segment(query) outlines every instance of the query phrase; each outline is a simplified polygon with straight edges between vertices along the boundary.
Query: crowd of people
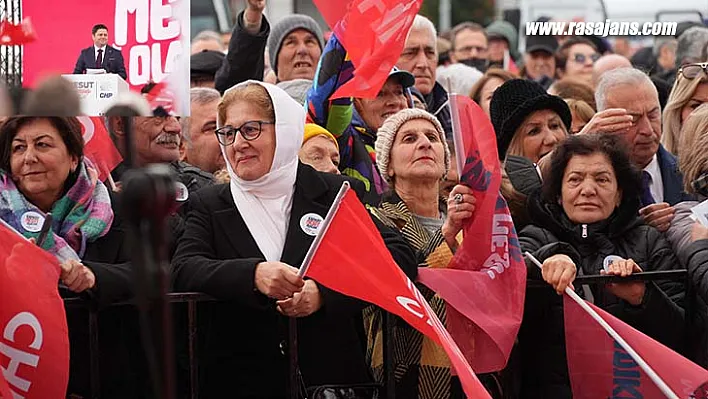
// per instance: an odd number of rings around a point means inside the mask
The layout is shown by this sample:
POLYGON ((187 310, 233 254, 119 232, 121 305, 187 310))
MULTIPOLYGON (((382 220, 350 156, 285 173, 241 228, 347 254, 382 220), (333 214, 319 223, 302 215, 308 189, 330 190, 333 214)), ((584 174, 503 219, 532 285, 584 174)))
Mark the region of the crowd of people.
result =
MULTIPOLYGON (((217 33, 199 32, 192 44, 191 116, 154 115, 142 96, 128 96, 102 118, 118 151, 139 167, 166 163, 186 192, 168 219, 168 250, 173 292, 202 292, 217 301, 200 304, 198 350, 200 397, 284 398, 292 388, 310 392, 325 386, 337 386, 352 397, 371 398, 392 366, 397 398, 463 398, 465 394, 443 349, 398 318, 390 328, 394 355, 384 364, 384 313, 378 307, 341 294, 297 273, 314 237, 303 225, 304 218, 326 214, 344 180, 365 205, 398 267, 415 282, 419 267, 446 267, 463 240, 462 229, 476 217, 475 197, 456 169, 448 91, 467 95, 479 104, 494 128, 503 175, 501 193, 507 201, 522 248, 543 262, 541 270, 530 262, 523 322, 506 369, 478 376, 493 398, 572 398, 566 356, 561 293, 570 286, 584 298, 705 368, 708 364, 708 229, 690 211, 708 196, 708 27, 681 24, 676 38, 657 38, 654 48, 633 55, 614 51, 608 41, 594 37, 528 36, 523 54, 517 50, 518 35, 513 25, 500 20, 486 27, 469 21, 441 34, 425 16, 416 16, 397 63, 375 98, 331 98, 337 89, 351 80, 355 69, 340 38, 324 34, 312 17, 294 14, 271 26, 264 13, 264 1, 250 1, 238 16, 227 45, 217 33), (693 290, 676 281, 625 281, 602 286, 572 285, 577 276, 602 274, 625 277, 637 272, 688 269, 693 290), (298 328, 298 371, 289 368, 288 329, 298 328), (127 129, 132 129, 134 149, 126 148, 127 129), (618 258, 603 270, 603 260, 611 254, 618 258), (126 127, 125 112, 135 116, 126 127)), ((152 394, 136 309, 117 305, 133 298, 131 247, 120 198, 126 167, 120 164, 103 183, 94 163, 85 156, 74 90, 55 79, 15 103, 22 116, 7 116, 0 121, 0 218, 31 240, 39 235, 22 227, 22 215, 30 211, 53 215, 51 238, 37 243, 60 260, 62 294, 81 296, 97 306, 101 398, 149 398, 152 394)), ((71 348, 71 368, 67 398, 89 397, 91 389, 86 308, 67 308, 71 348)), ((416 284, 442 322, 446 320, 446 302, 432 290, 416 284)), ((176 353, 180 398, 189 392, 183 352, 176 353)))

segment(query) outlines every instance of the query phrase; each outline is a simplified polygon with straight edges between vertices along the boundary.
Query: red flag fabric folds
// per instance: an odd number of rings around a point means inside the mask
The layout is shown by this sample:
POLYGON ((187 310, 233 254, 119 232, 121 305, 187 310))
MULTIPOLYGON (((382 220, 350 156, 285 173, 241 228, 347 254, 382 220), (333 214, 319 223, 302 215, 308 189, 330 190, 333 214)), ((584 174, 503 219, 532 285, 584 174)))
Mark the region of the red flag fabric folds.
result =
POLYGON ((364 206, 360 203, 353 191, 349 190, 345 195, 338 210, 332 220, 305 274, 327 287, 343 294, 375 304, 386 310, 399 316, 415 328, 432 339, 444 348, 460 378, 464 390, 469 398, 490 398, 451 337, 416 287, 399 268, 392 257, 364 206))
POLYGON ((116 166, 122 162, 122 157, 111 139, 108 131, 101 117, 89 117, 83 116, 78 118, 82 125, 82 134, 85 142, 84 155, 90 159, 99 169, 99 179, 104 182, 116 166))
POLYGON ((36 40, 36 35, 30 20, 29 18, 24 18, 19 25, 15 25, 6 18, 0 21, 0 45, 23 45, 32 42, 36 40))
POLYGON ((526 270, 516 233, 506 202, 499 192, 501 181, 501 169, 497 154, 496 139, 492 125, 480 107, 465 96, 451 95, 450 100, 455 102, 459 113, 459 125, 454 128, 463 137, 465 160, 461 175, 461 182, 473 189, 476 202, 475 216, 472 222, 464 228, 464 239, 448 268, 422 268, 419 272, 419 281, 433 290, 448 303, 447 328, 474 369, 481 373, 502 370, 507 362, 522 321, 526 282, 526 270))
POLYGON ((353 79, 342 86, 332 95, 331 99, 347 97, 375 98, 395 65, 404 47, 407 36, 414 19, 422 4, 423 0, 313 0, 327 23, 343 44, 356 68, 353 79))
MULTIPOLYGON (((565 294, 564 299, 564 313, 566 348, 569 374, 574 398, 582 399, 613 398, 664 398, 665 396, 623 348, 611 338, 603 328, 584 310, 574 301, 565 294)), ((680 398, 707 398, 708 371, 697 365, 594 305, 589 305, 618 333, 680 398)))
POLYGON ((63 302, 58 293, 57 288, 60 272, 59 264, 55 258, 5 226, 0 224, 0 305, 0 368, 9 389, 20 397, 31 399, 60 398, 66 395, 69 370, 69 352, 68 331, 63 302))

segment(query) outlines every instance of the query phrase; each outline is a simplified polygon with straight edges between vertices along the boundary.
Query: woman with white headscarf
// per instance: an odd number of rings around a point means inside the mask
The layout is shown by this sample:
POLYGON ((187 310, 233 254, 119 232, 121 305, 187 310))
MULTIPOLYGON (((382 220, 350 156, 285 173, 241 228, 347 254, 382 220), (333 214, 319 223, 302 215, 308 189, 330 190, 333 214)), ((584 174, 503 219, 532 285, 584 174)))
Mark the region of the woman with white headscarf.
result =
MULTIPOLYGON (((184 234, 181 239, 173 263, 175 289, 179 291, 200 291, 219 299, 206 314, 205 348, 200 349, 201 397, 274 398, 288 397, 288 317, 298 318, 298 353, 302 384, 308 388, 324 385, 361 384, 373 381, 364 359, 362 313, 364 303, 337 293, 313 281, 298 278, 297 271, 316 233, 306 221, 323 219, 346 177, 318 172, 297 160, 304 133, 305 115, 303 107, 274 85, 249 80, 228 90, 218 106, 217 133, 230 178, 230 183, 206 188, 191 196, 184 234)), ((377 224, 386 243, 396 261, 409 276, 414 277, 417 271, 414 253, 398 233, 377 224)), ((349 180, 360 198, 366 192, 360 183, 349 180)))

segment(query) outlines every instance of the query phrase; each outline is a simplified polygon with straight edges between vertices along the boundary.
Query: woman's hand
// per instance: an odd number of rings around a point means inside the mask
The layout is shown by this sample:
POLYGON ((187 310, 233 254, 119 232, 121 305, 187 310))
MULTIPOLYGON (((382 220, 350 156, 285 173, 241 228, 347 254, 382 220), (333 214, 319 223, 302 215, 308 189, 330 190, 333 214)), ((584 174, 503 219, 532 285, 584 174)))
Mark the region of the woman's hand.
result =
POLYGON ((457 184, 452 190, 447 202, 447 216, 441 230, 446 242, 451 249, 455 250, 458 245, 456 236, 468 221, 474 215, 475 205, 475 200, 472 189, 462 184, 457 184))
POLYGON ((321 294, 316 284, 313 280, 306 280, 301 292, 296 293, 290 298, 283 300, 277 301, 277 310, 282 314, 289 317, 306 317, 318 311, 322 306, 323 302, 321 294))
POLYGON ((298 275, 298 269, 281 262, 261 262, 256 267, 254 281, 256 287, 260 292, 269 297, 274 299, 281 300, 292 297, 295 293, 300 292, 304 285, 304 281, 298 275))
POLYGON ((570 257, 566 255, 558 254, 550 257, 545 260, 542 265, 542 273, 543 279, 555 289, 559 295, 562 295, 568 286, 572 287, 572 283, 575 279, 577 270, 576 266, 570 257))
MULTIPOLYGON (((622 283, 611 283, 606 286, 611 293, 635 306, 641 305, 646 289, 646 284, 642 281, 631 281, 622 283)), ((608 267, 607 271, 601 269, 601 275, 611 275, 625 277, 637 272, 642 272, 642 269, 631 259, 614 260, 608 267)))
POLYGON ((70 260, 60 265, 61 269, 60 280, 73 292, 80 293, 95 286, 95 276, 91 270, 76 260, 70 260))

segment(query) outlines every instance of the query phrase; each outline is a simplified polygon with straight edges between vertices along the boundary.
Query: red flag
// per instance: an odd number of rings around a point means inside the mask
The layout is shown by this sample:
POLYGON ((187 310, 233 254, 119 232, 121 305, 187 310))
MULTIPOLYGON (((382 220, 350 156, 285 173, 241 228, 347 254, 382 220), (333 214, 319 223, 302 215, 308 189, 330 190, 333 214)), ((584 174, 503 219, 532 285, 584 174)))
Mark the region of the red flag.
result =
POLYGON ((20 397, 31 399, 56 398, 65 397, 69 371, 69 346, 67 325, 63 302, 57 291, 60 269, 58 262, 53 256, 34 245, 4 225, 0 225, 0 305, 0 365, 9 389, 20 397))
POLYGON ((347 50, 348 56, 356 67, 353 79, 342 86, 332 95, 331 99, 347 97, 375 98, 382 87, 399 58, 412 23, 422 4, 423 0, 313 0, 328 24, 347 50))
POLYGON ((1 372, 0 373, 0 398, 7 399, 12 399, 11 393, 7 384, 1 372))
POLYGON ((429 337, 444 348, 460 378, 464 390, 469 398, 490 398, 445 328, 415 286, 400 269, 392 257, 364 206, 359 201, 353 191, 349 190, 345 195, 337 211, 328 227, 316 252, 305 274, 320 283, 343 294, 375 304, 386 310, 399 316, 415 328, 429 337))
POLYGON ((101 117, 89 117, 83 116, 78 118, 82 125, 82 132, 85 144, 84 151, 85 156, 89 158, 99 170, 99 179, 104 182, 116 166, 122 162, 122 158, 118 150, 117 150, 101 117))
POLYGON ((452 94, 450 100, 456 102, 459 113, 459 125, 454 130, 463 136, 465 160, 461 175, 461 182, 473 189, 476 202, 475 216, 472 222, 464 228, 464 239, 448 268, 427 268, 419 270, 419 281, 434 291, 448 303, 447 327, 467 359, 475 370, 481 373, 502 370, 507 362, 522 320, 526 281, 526 270, 516 233, 506 202, 499 192, 501 181, 501 171, 493 127, 481 108, 467 97, 452 94))
MULTIPOLYGON (((620 345, 614 341, 600 325, 568 295, 564 295, 564 313, 567 359, 569 373, 574 398, 580 399, 613 398, 661 398, 666 397, 640 367, 620 345)), ((599 308, 591 304, 589 305, 619 334, 680 398, 706 398, 708 394, 706 387, 708 380, 708 371, 690 361, 599 308)))
POLYGON ((0 45, 23 45, 32 42, 36 40, 36 35, 29 18, 24 18, 18 26, 12 23, 7 19, 3 19, 0 23, 0 45))

